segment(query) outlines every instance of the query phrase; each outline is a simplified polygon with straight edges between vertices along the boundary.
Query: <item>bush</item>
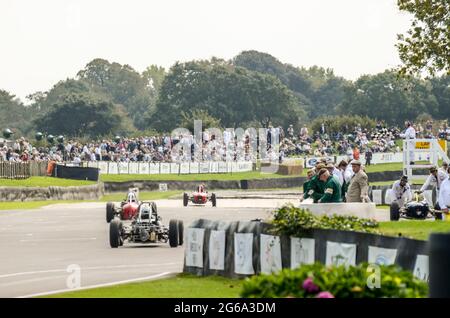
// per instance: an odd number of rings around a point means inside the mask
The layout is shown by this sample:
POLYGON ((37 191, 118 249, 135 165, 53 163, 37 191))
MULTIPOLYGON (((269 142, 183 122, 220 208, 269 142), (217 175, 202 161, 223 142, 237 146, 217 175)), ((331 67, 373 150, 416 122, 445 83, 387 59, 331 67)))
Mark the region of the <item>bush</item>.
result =
POLYGON ((311 124, 311 128, 313 132, 319 132, 323 123, 325 126, 326 132, 327 134, 340 133, 353 133, 355 128, 359 124, 362 129, 367 129, 369 130, 374 128, 377 123, 373 120, 366 116, 362 117, 357 115, 345 115, 343 116, 331 116, 319 117, 313 120, 311 124))
POLYGON ((368 264, 364 263, 354 266, 327 267, 319 263, 310 265, 304 265, 294 270, 286 269, 276 274, 254 276, 245 280, 241 293, 241 297, 267 298, 288 297, 311 298, 379 298, 383 297, 392 298, 413 298, 426 297, 428 293, 428 287, 426 283, 414 277, 411 272, 403 270, 396 265, 380 266, 380 288, 369 289, 367 282, 372 280, 373 272, 367 271, 368 264))
POLYGON ((353 216, 334 215, 330 216, 325 215, 321 216, 316 216, 307 210, 295 207, 292 205, 285 205, 273 213, 273 221, 270 223, 274 226, 272 231, 278 235, 299 236, 307 229, 311 229, 315 228, 324 229, 345 230, 362 232, 377 233, 378 223, 374 220, 360 218, 353 216))

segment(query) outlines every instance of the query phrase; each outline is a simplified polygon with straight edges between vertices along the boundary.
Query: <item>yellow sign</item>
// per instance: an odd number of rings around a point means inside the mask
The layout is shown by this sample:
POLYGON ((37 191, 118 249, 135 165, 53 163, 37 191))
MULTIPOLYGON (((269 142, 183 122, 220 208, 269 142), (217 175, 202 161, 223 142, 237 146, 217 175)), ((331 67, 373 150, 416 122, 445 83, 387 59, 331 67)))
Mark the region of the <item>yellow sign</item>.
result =
POLYGON ((430 142, 416 142, 415 148, 418 149, 430 149, 430 142))
MULTIPOLYGON (((418 149, 430 149, 430 142, 416 142, 415 148, 418 149)), ((447 152, 447 141, 444 139, 439 139, 438 142, 444 152, 447 152)))

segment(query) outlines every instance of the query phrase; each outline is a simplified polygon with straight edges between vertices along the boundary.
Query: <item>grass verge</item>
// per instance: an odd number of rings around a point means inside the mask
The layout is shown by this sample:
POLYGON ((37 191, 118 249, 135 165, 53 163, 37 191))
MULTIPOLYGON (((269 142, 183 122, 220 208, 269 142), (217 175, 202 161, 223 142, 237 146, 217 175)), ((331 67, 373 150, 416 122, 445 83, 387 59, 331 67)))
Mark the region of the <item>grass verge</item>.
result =
POLYGON ((141 298, 233 298, 238 297, 242 286, 243 280, 231 279, 218 276, 199 277, 187 274, 179 274, 175 277, 145 282, 132 283, 108 287, 98 288, 45 296, 48 298, 141 298))
POLYGON ((433 232, 450 232, 450 221, 431 221, 409 220, 403 220, 405 221, 389 222, 380 222, 379 227, 380 232, 385 235, 396 236, 400 235, 406 237, 422 240, 427 240, 429 235, 433 232))
POLYGON ((25 179, 14 180, 8 179, 0 179, 0 186, 13 187, 41 187, 58 186, 62 187, 75 186, 79 186, 92 185, 97 183, 94 181, 77 180, 60 178, 50 177, 41 177, 35 176, 37 177, 32 177, 25 179))

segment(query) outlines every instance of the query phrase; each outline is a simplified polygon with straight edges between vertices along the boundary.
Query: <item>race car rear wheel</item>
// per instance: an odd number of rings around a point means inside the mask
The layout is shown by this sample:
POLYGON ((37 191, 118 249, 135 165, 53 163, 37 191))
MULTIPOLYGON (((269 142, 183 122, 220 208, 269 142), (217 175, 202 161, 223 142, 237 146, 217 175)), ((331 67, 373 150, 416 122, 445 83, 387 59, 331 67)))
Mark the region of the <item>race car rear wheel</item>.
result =
POLYGON ((114 203, 110 202, 108 202, 106 206, 106 219, 107 223, 111 223, 110 222, 114 217, 114 203))
POLYGON ((214 194, 213 192, 211 196, 212 206, 215 207, 216 207, 217 201, 215 192, 214 194))
POLYGON ((177 247, 179 242, 179 236, 178 221, 176 220, 170 220, 169 225, 169 243, 170 247, 177 247))
POLYGON ((183 196, 183 206, 186 207, 188 205, 189 197, 187 193, 184 193, 183 196))
POLYGON ((115 219, 110 222, 110 232, 109 230, 110 238, 110 245, 112 248, 116 248, 123 244, 123 241, 121 245, 121 222, 119 219, 115 219))
POLYGON ((178 241, 180 246, 182 246, 184 242, 184 225, 182 220, 178 220, 178 241))
POLYGON ((435 212, 434 216, 436 221, 440 221, 443 220, 443 213, 441 212, 435 212))
POLYGON ((393 221, 398 221, 400 217, 400 208, 398 204, 399 203, 393 202, 395 203, 391 203, 390 208, 390 220, 393 221))
POLYGON ((151 206, 152 210, 152 213, 157 214, 157 206, 155 202, 152 202, 151 206))

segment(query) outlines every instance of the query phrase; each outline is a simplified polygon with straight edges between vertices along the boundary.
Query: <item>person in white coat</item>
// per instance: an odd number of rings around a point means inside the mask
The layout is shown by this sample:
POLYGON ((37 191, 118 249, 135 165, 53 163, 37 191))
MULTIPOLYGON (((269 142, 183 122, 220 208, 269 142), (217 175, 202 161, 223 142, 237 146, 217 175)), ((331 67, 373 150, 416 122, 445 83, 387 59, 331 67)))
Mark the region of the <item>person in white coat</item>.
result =
POLYGON ((444 172, 441 170, 439 170, 435 167, 431 167, 430 170, 430 174, 423 185, 420 190, 420 192, 422 192, 426 190, 430 187, 436 187, 437 192, 437 198, 435 199, 439 200, 439 194, 442 182, 443 183, 447 178, 448 180, 448 175, 444 172))
POLYGON ((412 200, 412 194, 410 186, 408 182, 408 177, 406 176, 402 176, 400 180, 394 183, 390 192, 391 202, 393 203, 397 203, 400 207, 402 206, 407 202, 408 202, 412 200))
POLYGON ((406 122, 406 128, 405 132, 400 136, 408 140, 410 140, 412 141, 408 141, 408 148, 410 149, 409 154, 410 164, 414 164, 414 156, 415 142, 412 140, 414 139, 416 138, 416 131, 413 126, 410 122, 406 122))
POLYGON ((450 203, 450 179, 448 178, 442 182, 439 193, 439 197, 438 201, 439 207, 444 213, 449 213, 450 203))

